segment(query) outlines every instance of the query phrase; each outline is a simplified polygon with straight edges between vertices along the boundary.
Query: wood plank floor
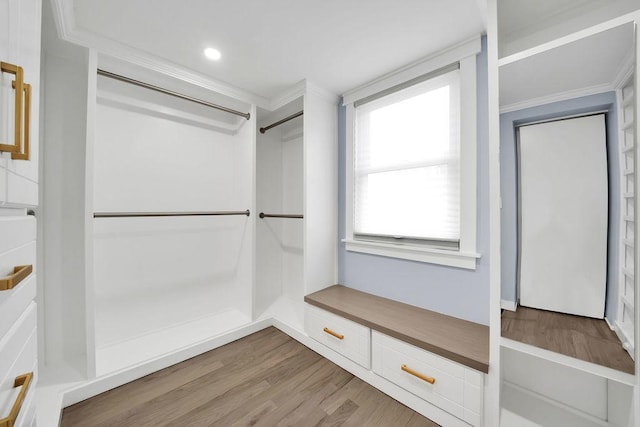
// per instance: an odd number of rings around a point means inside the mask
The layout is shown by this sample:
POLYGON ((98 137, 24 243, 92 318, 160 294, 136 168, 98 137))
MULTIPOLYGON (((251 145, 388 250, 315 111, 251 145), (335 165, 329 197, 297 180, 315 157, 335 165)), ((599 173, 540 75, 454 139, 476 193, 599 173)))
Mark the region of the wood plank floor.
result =
POLYGON ((67 426, 330 426, 437 426, 433 422, 394 400, 276 329, 271 327, 237 341, 152 374, 64 409, 61 425, 67 426))
POLYGON ((502 314, 502 336, 572 357, 632 374, 634 373, 634 363, 613 331, 609 328, 604 320, 542 310, 519 306, 516 312, 504 310, 502 314))

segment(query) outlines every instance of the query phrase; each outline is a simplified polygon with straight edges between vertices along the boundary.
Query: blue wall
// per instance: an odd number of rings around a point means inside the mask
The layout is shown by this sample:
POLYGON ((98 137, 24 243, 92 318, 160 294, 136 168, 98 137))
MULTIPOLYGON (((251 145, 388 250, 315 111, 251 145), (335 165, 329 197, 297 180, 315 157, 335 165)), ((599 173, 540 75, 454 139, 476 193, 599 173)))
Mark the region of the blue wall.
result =
POLYGON ((478 261, 476 271, 346 251, 344 245, 341 241, 345 236, 345 158, 346 150, 345 107, 340 107, 338 120, 339 142, 339 252, 338 256, 339 268, 339 283, 352 288, 478 323, 489 325, 489 231, 488 118, 486 37, 482 38, 482 51, 477 58, 477 196, 477 250, 482 256, 478 261))
POLYGON ((616 102, 615 92, 607 92, 501 114, 500 119, 500 139, 501 185, 502 206, 501 217, 501 266, 502 300, 517 302, 517 253, 518 243, 517 220, 517 168, 515 135, 515 126, 520 124, 570 115, 606 110, 607 143, 609 183, 609 216, 608 265, 614 267, 607 270, 607 294, 605 316, 614 320, 617 309, 618 287, 618 268, 620 213, 619 199, 620 189, 620 172, 619 165, 616 102))

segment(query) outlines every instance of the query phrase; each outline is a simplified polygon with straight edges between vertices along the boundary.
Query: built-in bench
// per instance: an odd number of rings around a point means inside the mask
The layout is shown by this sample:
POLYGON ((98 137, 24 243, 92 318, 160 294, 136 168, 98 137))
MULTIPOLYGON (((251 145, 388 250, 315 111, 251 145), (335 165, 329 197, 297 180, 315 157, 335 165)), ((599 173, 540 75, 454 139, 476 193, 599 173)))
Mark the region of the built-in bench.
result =
MULTIPOLYGON (((378 377, 396 385, 422 399, 426 403, 457 417, 445 420, 448 425, 463 425, 482 426, 484 373, 488 373, 489 361, 489 327, 355 290, 341 285, 334 285, 305 297, 305 331, 312 338, 370 371, 378 377)), ((421 413, 432 414, 426 409, 421 413)), ((413 409, 421 410, 420 404, 413 409)))
POLYGON ((308 303, 388 335, 482 372, 488 373, 489 361, 489 326, 482 325, 355 290, 341 285, 335 285, 306 296, 304 300, 308 303))

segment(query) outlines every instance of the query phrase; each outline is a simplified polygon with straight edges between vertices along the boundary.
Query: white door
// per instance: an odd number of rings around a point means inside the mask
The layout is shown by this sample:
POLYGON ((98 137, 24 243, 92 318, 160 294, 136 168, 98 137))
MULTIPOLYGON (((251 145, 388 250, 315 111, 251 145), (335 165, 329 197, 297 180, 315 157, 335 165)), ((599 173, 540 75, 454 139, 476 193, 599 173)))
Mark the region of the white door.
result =
POLYGON ((606 140, 604 114, 588 116, 519 127, 520 245, 519 268, 520 304, 530 307, 603 319, 606 290, 608 199, 606 140))

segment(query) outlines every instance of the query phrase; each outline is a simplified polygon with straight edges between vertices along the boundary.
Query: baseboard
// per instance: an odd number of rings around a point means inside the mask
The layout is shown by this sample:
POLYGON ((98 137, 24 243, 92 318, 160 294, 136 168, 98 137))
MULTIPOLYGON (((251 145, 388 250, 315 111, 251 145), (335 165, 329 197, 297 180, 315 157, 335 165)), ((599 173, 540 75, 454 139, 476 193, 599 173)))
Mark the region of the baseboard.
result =
POLYGON ((629 355, 635 362, 635 351, 634 346, 630 344, 629 338, 623 333, 622 328, 618 326, 618 322, 616 321, 613 326, 607 321, 607 323, 612 329, 616 334, 616 335, 620 341, 622 346, 629 355))
POLYGON ((615 328, 614 323, 613 325, 605 315, 604 319, 608 326, 612 331, 616 331, 616 326, 615 328))
POLYGON ((501 308, 505 310, 512 311, 516 311, 518 304, 516 301, 502 300, 501 299, 500 304, 501 308))

